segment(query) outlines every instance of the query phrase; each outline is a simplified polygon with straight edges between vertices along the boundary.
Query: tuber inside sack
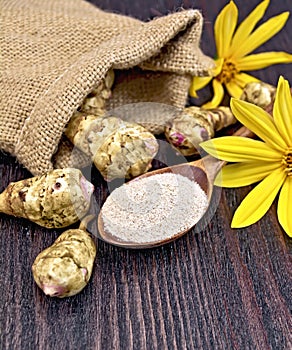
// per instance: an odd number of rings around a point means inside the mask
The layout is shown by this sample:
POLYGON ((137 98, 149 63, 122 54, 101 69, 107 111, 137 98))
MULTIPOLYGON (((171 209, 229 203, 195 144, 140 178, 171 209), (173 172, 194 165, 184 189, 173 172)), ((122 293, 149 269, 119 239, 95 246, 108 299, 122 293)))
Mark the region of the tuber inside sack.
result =
POLYGON ((185 10, 149 21, 145 23, 130 17, 102 11, 87 2, 78 0, 50 0, 41 3, 36 0, 3 0, 1 8, 2 17, 0 43, 1 47, 0 110, 0 148, 16 156, 21 163, 35 175, 52 170, 54 161, 56 166, 80 166, 89 159, 80 152, 74 161, 71 153, 72 149, 70 143, 63 138, 64 130, 71 117, 89 94, 97 87, 108 71, 113 69, 115 73, 115 80, 107 109, 130 103, 143 101, 165 103, 182 108, 185 104, 192 75, 207 75, 208 71, 213 65, 213 61, 203 55, 199 48, 202 26, 202 16, 198 10, 185 10))

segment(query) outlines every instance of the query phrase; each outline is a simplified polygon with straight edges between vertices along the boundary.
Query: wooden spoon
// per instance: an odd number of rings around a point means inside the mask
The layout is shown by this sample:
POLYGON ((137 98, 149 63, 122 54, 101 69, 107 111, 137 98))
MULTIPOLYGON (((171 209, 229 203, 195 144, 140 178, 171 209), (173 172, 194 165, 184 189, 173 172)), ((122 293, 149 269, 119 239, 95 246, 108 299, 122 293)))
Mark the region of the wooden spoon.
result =
MULTIPOLYGON (((198 160, 169 167, 158 169, 141 175, 125 184, 129 185, 132 181, 136 181, 142 178, 149 177, 157 174, 168 173, 180 174, 199 184, 200 186, 206 194, 208 199, 208 207, 210 204, 213 191, 213 186, 215 178, 219 171, 227 162, 216 159, 209 155, 198 160)), ((144 242, 143 243, 139 242, 122 240, 105 230, 103 219, 102 208, 101 209, 98 218, 98 228, 101 239, 111 244, 127 248, 141 249, 150 248, 168 243, 180 237, 190 230, 191 228, 177 233, 168 238, 163 237, 163 239, 159 240, 144 242)), ((249 129, 242 127, 234 133, 234 136, 252 137, 253 135, 249 129)), ((207 210, 206 210, 202 217, 206 214, 207 210)))

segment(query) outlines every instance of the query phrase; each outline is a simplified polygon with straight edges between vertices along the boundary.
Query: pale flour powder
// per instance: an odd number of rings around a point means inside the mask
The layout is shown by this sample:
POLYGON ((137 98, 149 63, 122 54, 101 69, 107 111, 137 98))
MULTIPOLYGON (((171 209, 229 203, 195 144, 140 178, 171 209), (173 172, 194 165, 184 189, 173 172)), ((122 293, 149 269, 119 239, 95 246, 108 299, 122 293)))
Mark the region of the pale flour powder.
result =
POLYGON ((123 241, 142 243, 160 241, 172 237, 181 231, 188 230, 198 222, 205 212, 208 205, 208 200, 206 194, 198 184, 181 175, 172 173, 163 173, 140 179, 123 185, 113 191, 107 199, 102 209, 102 217, 104 225, 104 230, 123 241))

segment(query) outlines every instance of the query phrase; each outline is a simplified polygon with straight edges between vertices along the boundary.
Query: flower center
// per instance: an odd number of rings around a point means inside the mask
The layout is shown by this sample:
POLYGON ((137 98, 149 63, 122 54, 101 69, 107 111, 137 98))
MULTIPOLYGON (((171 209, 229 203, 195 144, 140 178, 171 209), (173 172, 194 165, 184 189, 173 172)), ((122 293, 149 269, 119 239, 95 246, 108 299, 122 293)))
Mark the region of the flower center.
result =
POLYGON ((236 69, 236 65, 232 60, 228 59, 225 59, 223 63, 221 71, 217 77, 216 78, 220 83, 224 84, 228 83, 235 78, 235 75, 239 72, 237 68, 236 69))
POLYGON ((292 176, 292 148, 288 148, 283 156, 282 163, 284 166, 288 176, 292 176))

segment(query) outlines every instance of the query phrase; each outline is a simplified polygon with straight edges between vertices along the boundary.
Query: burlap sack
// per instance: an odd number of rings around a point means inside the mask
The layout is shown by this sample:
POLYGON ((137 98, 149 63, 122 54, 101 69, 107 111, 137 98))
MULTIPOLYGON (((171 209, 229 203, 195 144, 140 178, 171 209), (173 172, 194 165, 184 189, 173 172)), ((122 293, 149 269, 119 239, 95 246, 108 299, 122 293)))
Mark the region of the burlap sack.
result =
POLYGON ((16 156, 20 162, 34 174, 41 174, 53 168, 52 158, 55 153, 56 164, 65 164, 70 158, 68 143, 56 154, 65 126, 85 97, 98 83, 110 68, 115 69, 116 79, 110 108, 122 104, 143 101, 155 101, 182 107, 185 103, 190 82, 191 75, 204 75, 212 65, 212 61, 201 53, 199 47, 202 25, 202 16, 198 10, 186 10, 153 20, 145 23, 132 18, 102 11, 90 4, 79 0, 3 0, 1 6, 0 46, 1 51, 0 112, 0 148, 16 156), (58 163, 58 157, 62 157, 63 161, 58 163))

